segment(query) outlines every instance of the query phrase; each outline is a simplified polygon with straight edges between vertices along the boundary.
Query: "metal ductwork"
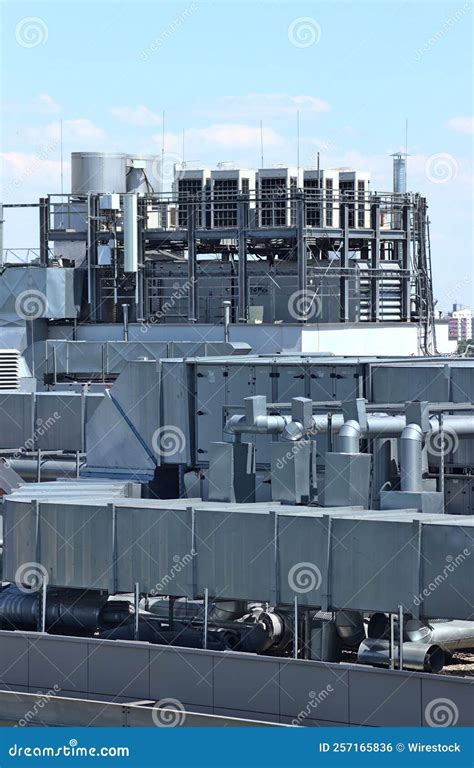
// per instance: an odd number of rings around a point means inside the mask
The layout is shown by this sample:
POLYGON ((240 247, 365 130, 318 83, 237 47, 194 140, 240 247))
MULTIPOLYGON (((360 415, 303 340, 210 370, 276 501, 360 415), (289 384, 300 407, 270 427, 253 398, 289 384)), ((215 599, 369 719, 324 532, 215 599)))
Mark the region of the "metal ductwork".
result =
POLYGON ((400 440, 400 486, 402 491, 417 492, 422 491, 422 459, 423 433, 419 425, 415 424, 409 424, 403 430, 400 440))
MULTIPOLYGON (((442 671, 444 664, 444 653, 440 646, 435 644, 431 645, 411 642, 404 642, 402 647, 403 661, 403 669, 437 673, 442 671)), ((358 652, 358 663, 379 667, 390 667, 392 663, 390 645, 390 640, 368 638, 361 643, 358 652)), ((393 662, 398 666, 398 648, 395 646, 393 662)))

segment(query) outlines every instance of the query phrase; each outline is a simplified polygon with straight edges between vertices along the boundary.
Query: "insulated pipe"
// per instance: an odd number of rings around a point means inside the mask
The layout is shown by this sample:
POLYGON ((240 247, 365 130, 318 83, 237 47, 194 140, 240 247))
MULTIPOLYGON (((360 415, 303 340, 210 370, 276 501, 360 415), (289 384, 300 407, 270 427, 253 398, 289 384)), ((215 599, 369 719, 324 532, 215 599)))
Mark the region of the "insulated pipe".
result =
MULTIPOLYGON (((405 621, 403 635, 405 640, 412 643, 427 645, 434 644, 439 645, 443 650, 452 651, 457 649, 474 648, 474 621, 452 620, 436 620, 424 622, 417 619, 410 619, 405 621)), ((377 612, 372 615, 368 627, 368 638, 373 639, 387 639, 389 630, 389 620, 386 614, 377 612)))
POLYGON ((356 454, 360 452, 360 440, 362 431, 358 422, 354 420, 347 420, 342 426, 339 431, 338 438, 338 447, 340 453, 352 454, 356 454))
MULTIPOLYGON (((436 644, 431 645, 411 642, 403 642, 403 668, 412 670, 437 673, 441 671, 444 665, 444 654, 442 649, 436 644)), ((358 663, 381 667, 390 667, 390 640, 368 638, 361 643, 358 652, 358 663)), ((398 648, 395 648, 395 661, 398 662, 398 648)))
POLYGON ((458 649, 474 648, 474 622, 457 620, 447 621, 438 621, 424 623, 415 619, 406 622, 405 626, 404 637, 413 642, 428 644, 434 643, 446 650, 452 651, 458 649))
POLYGON ((403 431, 400 440, 400 485, 401 491, 416 492, 422 491, 422 457, 423 433, 420 426, 416 424, 408 424, 403 431))
MULTIPOLYGON (((50 460, 42 461, 41 466, 41 478, 43 481, 48 480, 54 480, 58 478, 77 478, 76 456, 69 460, 50 460)), ((24 481, 36 480, 38 463, 36 459, 8 459, 8 464, 24 481)), ((80 464, 81 468, 85 466, 85 459, 80 464)))

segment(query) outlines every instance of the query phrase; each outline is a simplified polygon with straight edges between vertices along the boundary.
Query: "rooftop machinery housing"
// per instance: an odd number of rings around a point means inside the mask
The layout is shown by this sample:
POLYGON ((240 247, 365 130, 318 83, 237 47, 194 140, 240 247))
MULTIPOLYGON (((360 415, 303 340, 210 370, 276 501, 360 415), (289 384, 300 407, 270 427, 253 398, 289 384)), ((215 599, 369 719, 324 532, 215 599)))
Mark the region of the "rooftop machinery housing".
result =
POLYGON ((72 193, 64 195, 51 194, 34 204, 40 209, 40 266, 72 267, 84 281, 77 314, 81 322, 121 322, 126 303, 129 321, 169 323, 223 323, 223 301, 229 301, 231 323, 381 323, 416 324, 420 328, 421 350, 428 352, 435 350, 433 305, 427 201, 417 193, 404 191, 399 179, 404 158, 397 159, 396 189, 389 193, 370 190, 370 174, 358 170, 279 167, 245 170, 223 163, 214 170, 177 163, 171 192, 162 192, 162 172, 159 156, 142 157, 118 154, 72 153, 72 193))

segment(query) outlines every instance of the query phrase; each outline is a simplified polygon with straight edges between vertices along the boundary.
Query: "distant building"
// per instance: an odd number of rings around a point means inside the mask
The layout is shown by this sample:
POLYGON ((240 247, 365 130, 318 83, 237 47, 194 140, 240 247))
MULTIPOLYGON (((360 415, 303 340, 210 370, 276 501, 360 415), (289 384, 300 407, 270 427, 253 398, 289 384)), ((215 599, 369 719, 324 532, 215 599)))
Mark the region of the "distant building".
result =
POLYGON ((449 340, 463 341, 472 338, 473 330, 473 315, 472 310, 459 304, 453 304, 453 311, 448 315, 449 331, 449 340))

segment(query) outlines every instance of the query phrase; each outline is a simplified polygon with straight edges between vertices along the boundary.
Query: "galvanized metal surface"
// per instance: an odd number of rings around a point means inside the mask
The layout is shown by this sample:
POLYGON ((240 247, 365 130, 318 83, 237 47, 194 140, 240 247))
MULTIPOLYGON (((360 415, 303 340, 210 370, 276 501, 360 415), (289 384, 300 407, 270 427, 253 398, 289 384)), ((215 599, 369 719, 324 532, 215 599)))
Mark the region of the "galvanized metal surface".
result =
POLYGON ((337 509, 208 503, 129 500, 115 498, 91 500, 18 501, 7 497, 4 510, 4 579, 15 581, 18 567, 27 562, 38 562, 47 570, 50 585, 107 589, 111 592, 130 592, 138 581, 142 592, 198 598, 208 589, 210 595, 225 599, 257 600, 291 605, 296 595, 300 604, 323 608, 394 612, 402 605, 415 616, 469 619, 474 594, 469 557, 473 547, 474 522, 471 518, 421 514, 413 511, 374 512, 337 509))
MULTIPOLYGON (((427 726, 426 714, 429 703, 439 697, 451 699, 458 713, 457 726, 472 726, 472 679, 429 675, 413 672, 381 670, 353 665, 265 657, 228 652, 224 654, 211 651, 152 646, 144 643, 47 636, 34 633, 0 632, 0 677, 4 689, 47 693, 56 683, 59 695, 90 700, 92 717, 97 714, 94 701, 155 701, 168 697, 178 699, 189 712, 301 725, 427 726), (318 697, 318 707, 309 706, 311 691, 326 694, 318 697)), ((133 717, 134 708, 130 707, 125 722, 130 725, 143 723, 141 716, 133 717)), ((63 718, 74 710, 64 707, 63 718)), ((100 723, 115 725, 115 719, 100 723)))

